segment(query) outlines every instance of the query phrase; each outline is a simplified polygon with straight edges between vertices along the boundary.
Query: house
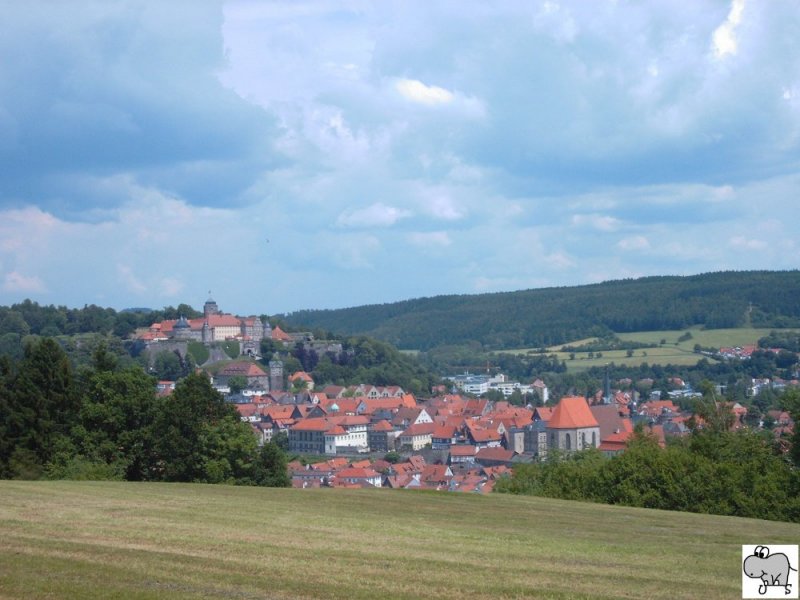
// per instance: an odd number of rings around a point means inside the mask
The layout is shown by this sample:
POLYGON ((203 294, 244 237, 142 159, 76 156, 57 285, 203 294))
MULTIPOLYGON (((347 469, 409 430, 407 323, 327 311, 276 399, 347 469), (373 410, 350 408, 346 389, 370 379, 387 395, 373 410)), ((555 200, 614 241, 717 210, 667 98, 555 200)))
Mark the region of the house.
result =
POLYGON ((515 454, 513 451, 498 447, 497 447, 479 449, 475 457, 475 462, 484 466, 489 466, 510 465, 515 454))
POLYGON ((398 442, 401 447, 409 447, 412 451, 416 451, 432 444, 432 434, 437 425, 431 422, 424 422, 410 425, 399 435, 398 442))
POLYGON ((501 447, 503 439, 503 433, 505 433, 505 428, 502 422, 497 423, 496 427, 489 426, 483 427, 479 424, 467 421, 466 426, 467 442, 479 448, 492 447, 501 447))
POLYGON ((548 449, 556 449, 566 452, 578 451, 591 447, 597 448, 600 443, 600 433, 599 424, 589 408, 585 398, 576 396, 562 398, 554 410, 546 428, 548 437, 548 449))
POLYGON ((604 404, 591 406, 590 411, 597 421, 600 433, 599 434, 601 442, 614 434, 624 431, 633 432, 633 423, 629 417, 622 415, 621 408, 615 404, 604 404))
POLYGON ((243 378, 248 388, 270 390, 270 382, 268 374, 258 365, 252 362, 241 361, 232 363, 225 366, 215 377, 215 385, 226 387, 230 387, 230 382, 232 378, 237 377, 243 378))
POLYGON ((294 386, 297 388, 302 387, 309 392, 314 389, 314 380, 306 371, 298 371, 288 376, 288 380, 289 384, 294 386))
POLYGON ((376 487, 382 487, 382 476, 371 468, 355 467, 351 467, 336 472, 333 476, 335 483, 344 482, 351 484, 367 484, 376 487))
POLYGON ((448 449, 451 445, 456 443, 457 431, 456 425, 446 424, 438 424, 433 431, 431 439, 432 449, 448 449))
POLYGON ((402 407, 395 412, 391 422, 393 425, 406 428, 411 425, 424 424, 429 424, 433 423, 433 419, 424 408, 412 408, 402 407))
POLYGON ((290 452, 318 454, 328 454, 364 452, 368 451, 368 439, 367 432, 368 418, 360 416, 350 416, 346 415, 316 418, 307 418, 298 422, 288 430, 290 452))
POLYGON ((471 464, 475 462, 475 457, 477 453, 477 448, 472 445, 454 445, 450 447, 449 460, 450 464, 471 464))
POLYGON ((394 428, 387 420, 382 420, 370 425, 368 429, 368 444, 371 452, 381 452, 385 453, 395 449, 397 437, 401 434, 401 430, 394 428))
POLYGON ((419 478, 424 487, 438 489, 446 488, 453 476, 453 473, 449 466, 445 465, 425 465, 419 478))

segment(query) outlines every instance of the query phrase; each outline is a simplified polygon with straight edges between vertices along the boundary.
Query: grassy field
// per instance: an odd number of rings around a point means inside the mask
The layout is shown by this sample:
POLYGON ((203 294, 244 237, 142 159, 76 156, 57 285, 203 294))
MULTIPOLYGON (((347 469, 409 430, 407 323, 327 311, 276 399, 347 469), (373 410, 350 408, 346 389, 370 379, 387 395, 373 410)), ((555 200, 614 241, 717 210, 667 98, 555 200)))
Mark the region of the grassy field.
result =
MULTIPOLYGON (((602 351, 602 356, 589 358, 589 352, 575 352, 575 359, 570 359, 570 353, 559 351, 564 345, 579 346, 594 341, 598 338, 590 338, 548 348, 548 353, 556 354, 559 360, 565 360, 569 371, 582 370, 612 362, 618 365, 637 366, 644 362, 651 364, 695 365, 702 357, 692 351, 697 343, 703 347, 732 347, 756 344, 759 338, 767 336, 772 329, 746 328, 707 330, 700 328, 692 328, 686 330, 664 331, 654 331, 616 334, 622 340, 649 344, 647 348, 635 349, 629 358, 626 350, 602 351), (691 335, 691 339, 678 341, 688 331, 691 335)), ((535 353, 536 349, 525 348, 507 352, 523 354, 535 353)))
POLYGON ((72 482, 0 482, 0 598, 418 598, 740 598, 741 543, 796 543, 800 536, 800 525, 499 495, 488 496, 380 490, 284 490, 193 485, 72 482))

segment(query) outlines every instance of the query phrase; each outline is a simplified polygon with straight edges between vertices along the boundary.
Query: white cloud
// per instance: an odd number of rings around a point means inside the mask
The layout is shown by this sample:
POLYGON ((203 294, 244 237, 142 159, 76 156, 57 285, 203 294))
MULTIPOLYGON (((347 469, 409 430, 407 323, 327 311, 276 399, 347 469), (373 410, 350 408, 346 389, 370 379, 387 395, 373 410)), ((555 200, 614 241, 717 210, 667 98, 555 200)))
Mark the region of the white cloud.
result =
POLYGON ((166 277, 160 280, 159 290, 166 296, 172 298, 177 298, 185 290, 185 284, 180 279, 173 277, 166 277))
POLYGON ((362 228, 381 227, 388 227, 393 225, 401 219, 411 216, 410 211, 390 206, 385 205, 381 203, 377 203, 361 209, 350 209, 340 214, 337 220, 337 225, 344 227, 362 228))
POLYGON ((567 254, 563 252, 554 252, 544 257, 544 262, 547 267, 558 270, 571 269, 576 266, 576 261, 567 254))
POLYGON ((725 21, 713 32, 712 43, 715 55, 717 58, 721 59, 728 55, 736 55, 738 48, 737 29, 740 25, 745 5, 745 0, 732 0, 730 11, 725 21))
POLYGON ((647 237, 640 235, 620 239, 617 243, 617 247, 623 250, 630 251, 646 250, 650 248, 650 244, 647 237))
POLYGON ((37 276, 27 276, 16 271, 12 271, 5 274, 3 286, 3 290, 10 293, 41 293, 46 292, 47 288, 43 281, 37 276))
POLYGON ((757 239, 748 238, 744 236, 735 236, 729 242, 730 246, 738 249, 749 250, 763 250, 769 246, 765 241, 757 239))
POLYGON ((620 220, 610 216, 597 214, 580 214, 572 216, 571 222, 574 226, 587 227, 600 231, 607 232, 611 232, 617 230, 622 224, 620 220))
POLYGON ((411 232, 408 237, 410 243, 423 248, 433 246, 446 247, 451 245, 452 241, 448 233, 444 231, 437 231, 433 232, 411 232))
POLYGON ((336 264, 340 267, 347 270, 353 270, 370 269, 374 267, 373 260, 374 256, 381 246, 380 242, 375 236, 356 236, 358 237, 338 238, 333 249, 333 257, 336 264))
POLYGON ((465 216, 465 212, 451 196, 449 192, 443 188, 437 189, 425 189, 420 192, 420 209, 425 213, 435 218, 447 221, 453 221, 461 219, 465 216))
POLYGON ((452 102, 454 98, 453 93, 439 86, 428 86, 418 80, 408 79, 398 79, 395 83, 395 89, 405 98, 414 102, 429 105, 448 104, 452 102))
POLYGON ((142 294, 147 290, 147 286, 138 278, 134 274, 132 269, 129 265, 119 264, 117 266, 117 272, 120 280, 126 287, 130 291, 136 294, 142 294))

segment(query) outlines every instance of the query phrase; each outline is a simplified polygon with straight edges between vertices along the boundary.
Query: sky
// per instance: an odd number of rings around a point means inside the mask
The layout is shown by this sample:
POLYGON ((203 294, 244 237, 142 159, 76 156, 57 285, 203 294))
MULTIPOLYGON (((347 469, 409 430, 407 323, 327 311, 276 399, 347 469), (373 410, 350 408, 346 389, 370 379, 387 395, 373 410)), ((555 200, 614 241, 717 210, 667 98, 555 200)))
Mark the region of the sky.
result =
POLYGON ((157 308, 184 303, 200 307, 210 293, 223 310, 241 314, 277 314, 309 308, 338 308, 444 294, 467 294, 583 284, 651 275, 685 275, 723 270, 800 269, 800 5, 796 0, 510 1, 506 2, 420 1, 54 1, 0 2, 0 305, 31 299, 43 304, 157 308))

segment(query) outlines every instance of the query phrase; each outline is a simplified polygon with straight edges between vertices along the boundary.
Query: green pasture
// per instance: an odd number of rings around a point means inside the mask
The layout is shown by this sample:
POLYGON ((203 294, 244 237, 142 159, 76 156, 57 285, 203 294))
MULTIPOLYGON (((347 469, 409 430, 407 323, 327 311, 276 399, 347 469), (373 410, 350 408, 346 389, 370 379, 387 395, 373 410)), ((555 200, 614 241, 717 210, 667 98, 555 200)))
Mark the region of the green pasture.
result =
POLYGON ((298 490, 176 484, 1 481, 0 486, 0 599, 76 598, 232 598, 257 599, 336 598, 590 598, 707 599, 740 597, 741 544, 798 542, 800 525, 735 518, 628 508, 518 496, 372 490, 298 490))
MULTIPOLYGON (((618 365, 637 366, 643 363, 654 364, 695 365, 703 356, 694 353, 695 345, 717 348, 755 345, 759 339, 770 334, 773 329, 757 328, 713 329, 692 328, 683 330, 653 331, 616 334, 622 340, 650 344, 645 348, 633 349, 633 353, 629 358, 626 350, 601 351, 602 356, 597 358, 596 351, 590 359, 589 352, 574 352, 575 358, 571 360, 570 353, 559 351, 564 346, 577 347, 597 340, 597 338, 587 338, 547 348, 548 354, 555 354, 559 359, 565 361, 569 370, 581 370, 604 365, 613 362, 618 365), (678 340, 689 331, 691 338, 683 341, 678 340)), ((538 349, 525 348, 506 351, 511 353, 524 354, 538 353, 538 349)))

